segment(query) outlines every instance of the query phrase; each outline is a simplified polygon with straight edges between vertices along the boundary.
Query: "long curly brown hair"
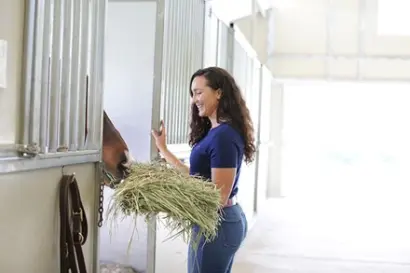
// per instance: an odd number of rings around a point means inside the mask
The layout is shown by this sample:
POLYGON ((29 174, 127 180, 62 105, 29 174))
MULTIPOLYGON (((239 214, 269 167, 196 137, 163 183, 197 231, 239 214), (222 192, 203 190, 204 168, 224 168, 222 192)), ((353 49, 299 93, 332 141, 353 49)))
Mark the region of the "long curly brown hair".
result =
MULTIPOLYGON (((209 68, 200 69, 193 74, 190 81, 190 87, 194 79, 199 76, 203 76, 207 81, 207 85, 214 90, 221 90, 221 97, 219 101, 217 112, 217 121, 220 122, 228 123, 240 133, 244 140, 245 145, 244 150, 244 157, 247 164, 253 161, 254 159, 256 149, 255 144, 253 123, 251 119, 249 110, 246 105, 246 103, 242 96, 240 89, 232 76, 224 69, 217 67, 207 67, 209 68)), ((200 117, 197 106, 192 103, 190 126, 189 143, 191 147, 203 139, 211 128, 211 121, 206 117, 200 117)), ((190 90, 191 98, 193 95, 192 89, 190 90)))

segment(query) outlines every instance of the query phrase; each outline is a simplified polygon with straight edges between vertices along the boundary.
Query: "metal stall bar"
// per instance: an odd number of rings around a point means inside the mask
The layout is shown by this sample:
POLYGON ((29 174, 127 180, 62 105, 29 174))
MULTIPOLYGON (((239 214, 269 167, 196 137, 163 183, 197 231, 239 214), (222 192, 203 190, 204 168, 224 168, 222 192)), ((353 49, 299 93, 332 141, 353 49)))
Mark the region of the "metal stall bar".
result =
POLYGON ((176 42, 177 38, 176 35, 173 35, 173 30, 177 28, 177 23, 176 14, 172 13, 171 11, 175 5, 175 1, 165 1, 165 15, 167 19, 164 24, 165 24, 164 35, 164 42, 167 46, 163 48, 167 50, 163 54, 163 62, 167 64, 166 68, 167 72, 165 75, 166 88, 163 90, 165 115, 164 116, 165 125, 168 129, 168 143, 172 143, 171 126, 168 121, 173 120, 172 113, 172 107, 175 107, 172 104, 172 97, 170 93, 177 88, 174 81, 171 79, 174 79, 178 69, 174 69, 175 60, 176 42))
POLYGON ((178 71, 175 79, 176 85, 176 89, 172 114, 172 139, 173 143, 178 143, 179 134, 183 123, 179 120, 183 110, 181 103, 181 95, 183 87, 182 83, 185 75, 184 58, 187 50, 186 45, 186 29, 190 23, 189 16, 186 11, 186 7, 190 1, 188 1, 183 5, 177 3, 170 12, 174 12, 178 15, 176 16, 177 24, 176 28, 174 30, 178 37, 176 41, 177 42, 175 56, 176 54, 176 71, 178 71))
POLYGON ((94 109, 92 119, 88 121, 90 121, 92 125, 91 129, 93 132, 92 138, 89 139, 92 140, 92 150, 99 150, 102 144, 102 132, 103 110, 103 91, 104 69, 104 52, 105 30, 106 6, 106 0, 103 1, 98 1, 98 6, 97 19, 98 31, 96 52, 96 65, 95 84, 93 94, 93 96, 90 101, 93 101, 94 105, 93 106, 94 109))
POLYGON ((64 25, 64 6, 61 0, 54 0, 53 38, 52 44, 51 63, 51 78, 50 101, 50 111, 49 115, 50 121, 50 128, 49 151, 52 152, 56 152, 59 145, 60 125, 60 114, 61 92, 61 63, 62 53, 63 33, 62 29, 64 25))
POLYGON ((49 112, 50 83, 50 58, 51 52, 52 30, 53 19, 52 21, 53 10, 51 4, 51 0, 45 0, 43 39, 44 38, 43 44, 42 67, 42 77, 41 98, 40 121, 40 152, 44 154, 48 152, 49 130, 49 118, 48 120, 49 112))
POLYGON ((95 149, 96 131, 95 132, 97 122, 95 119, 96 107, 94 99, 97 93, 98 83, 98 73, 99 69, 98 67, 99 63, 98 59, 99 53, 97 46, 100 39, 100 33, 101 31, 99 23, 100 10, 100 5, 101 1, 95 0, 91 0, 92 19, 91 28, 94 32, 94 35, 91 36, 91 48, 90 52, 91 58, 90 63, 89 84, 88 103, 87 110, 88 108, 89 133, 89 137, 87 145, 87 149, 91 150, 95 149))
MULTIPOLYGON (((161 110, 158 108, 162 105, 161 101, 163 98, 163 92, 167 90, 160 90, 164 85, 163 81, 164 66, 163 68, 164 60, 164 56, 167 52, 163 49, 167 48, 165 41, 169 41, 170 36, 168 36, 170 28, 164 23, 171 17, 167 17, 166 7, 167 3, 172 1, 161 0, 157 0, 156 11, 155 43, 154 66, 153 88, 152 97, 151 128, 158 128, 161 115, 160 114, 161 110)), ((147 264, 146 273, 156 273, 156 268, 157 224, 156 217, 151 217, 148 224, 149 226, 147 236, 147 264)), ((151 141, 151 160, 157 159, 159 155, 154 141, 151 141)))
POLYGON ((82 7, 82 0, 78 0, 73 2, 73 21, 72 25, 73 29, 72 36, 71 69, 70 74, 71 74, 70 89, 68 89, 69 93, 69 101, 66 105, 67 109, 66 113, 69 113, 69 117, 66 119, 65 124, 68 129, 66 141, 65 143, 70 151, 77 151, 79 147, 78 146, 78 133, 80 129, 79 126, 79 107, 80 103, 79 99, 80 95, 80 76, 79 72, 84 64, 81 61, 81 47, 82 43, 81 30, 82 30, 81 25, 83 24, 82 7))
POLYGON ((60 130, 59 140, 57 148, 57 151, 62 152, 68 151, 69 147, 70 139, 69 141, 70 133, 70 120, 71 116, 70 109, 71 92, 72 84, 71 82, 72 78, 71 71, 73 56, 73 10, 73 3, 78 1, 64 1, 64 18, 62 54, 63 54, 61 64, 62 68, 61 81, 61 95, 60 118, 58 122, 60 127, 59 132, 60 130))
MULTIPOLYGON (((170 80, 173 71, 171 68, 171 60, 168 58, 163 58, 162 65, 162 72, 161 95, 161 103, 160 116, 162 120, 168 120, 169 112, 168 106, 169 102, 168 90, 172 88, 170 80)), ((172 31, 172 25, 175 21, 171 13, 167 12, 164 12, 164 22, 167 22, 164 27, 163 41, 167 46, 163 47, 163 56, 171 56, 174 36, 168 34, 172 31)), ((173 1, 170 3, 174 3, 173 1)))
POLYGON ((31 97, 32 75, 33 64, 35 37, 36 11, 36 1, 26 0, 25 28, 24 53, 24 84, 23 89, 24 95, 24 114, 23 129, 23 133, 20 140, 22 144, 29 144, 30 125, 31 121, 29 117, 31 109, 31 97))
MULTIPOLYGON (((89 47, 90 21, 91 18, 90 13, 90 0, 81 0, 81 26, 80 53, 80 63, 81 65, 79 71, 79 91, 78 106, 79 110, 78 119, 78 137, 77 141, 79 150, 84 150, 86 145, 86 130, 88 133, 88 127, 87 117, 88 119, 86 108, 88 89, 88 71, 89 47)), ((74 123, 70 126, 74 127, 74 123)))
POLYGON ((35 33, 34 54, 32 82, 31 88, 30 103, 30 117, 29 138, 28 143, 31 145, 39 145, 40 139, 40 118, 41 100, 42 78, 42 74, 43 70, 42 67, 43 45, 44 17, 44 0, 40 1, 36 1, 36 10, 35 33))

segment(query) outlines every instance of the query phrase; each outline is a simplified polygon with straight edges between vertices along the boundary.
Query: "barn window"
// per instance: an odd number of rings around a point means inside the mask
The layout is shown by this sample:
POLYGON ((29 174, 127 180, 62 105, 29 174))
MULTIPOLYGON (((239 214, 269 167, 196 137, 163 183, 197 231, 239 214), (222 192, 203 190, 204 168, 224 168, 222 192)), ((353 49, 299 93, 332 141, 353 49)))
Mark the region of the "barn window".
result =
POLYGON ((103 77, 102 65, 103 57, 103 34, 105 15, 105 2, 94 0, 72 1, 46 0, 44 1, 30 1, 26 21, 26 31, 24 99, 24 125, 20 151, 27 156, 39 154, 41 156, 66 155, 76 155, 80 152, 85 155, 96 155, 84 161, 98 161, 101 144, 102 103, 103 93, 102 87, 103 77))
POLYGON ((410 8, 410 1, 406 0, 378 0, 377 14, 378 34, 385 36, 410 36, 410 18, 409 14, 410 8))

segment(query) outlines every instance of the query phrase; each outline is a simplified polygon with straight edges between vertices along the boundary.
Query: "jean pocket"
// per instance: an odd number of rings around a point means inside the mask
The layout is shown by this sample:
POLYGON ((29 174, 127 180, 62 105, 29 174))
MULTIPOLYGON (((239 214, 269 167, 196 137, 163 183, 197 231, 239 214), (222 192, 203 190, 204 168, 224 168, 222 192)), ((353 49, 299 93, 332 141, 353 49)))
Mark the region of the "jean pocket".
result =
POLYGON ((241 244, 243 240, 245 227, 243 222, 241 212, 235 208, 231 207, 232 208, 225 209, 223 214, 221 215, 222 219, 221 228, 221 232, 223 243, 225 247, 238 248, 241 244))

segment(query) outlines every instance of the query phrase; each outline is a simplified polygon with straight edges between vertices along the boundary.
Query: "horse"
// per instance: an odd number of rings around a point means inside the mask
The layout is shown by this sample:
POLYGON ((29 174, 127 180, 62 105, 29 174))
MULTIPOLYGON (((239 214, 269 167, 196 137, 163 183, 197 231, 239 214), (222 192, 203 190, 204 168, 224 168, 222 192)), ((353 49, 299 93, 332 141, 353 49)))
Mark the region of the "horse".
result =
POLYGON ((122 183, 129 174, 131 165, 135 161, 130 154, 129 149, 126 143, 119 132, 116 128, 111 120, 105 111, 103 113, 103 137, 102 158, 103 166, 102 170, 103 174, 103 181, 101 181, 104 185, 113 188, 120 183, 122 183))
MULTIPOLYGON (((60 273, 74 272, 86 273, 87 270, 82 247, 87 240, 88 230, 87 216, 84 211, 84 207, 81 198, 80 192, 77 181, 74 174, 63 176, 60 182, 60 273)), ((120 183, 130 174, 130 169, 131 165, 134 161, 130 155, 128 146, 110 119, 105 111, 103 111, 103 128, 102 163, 100 185, 99 207, 98 209, 99 217, 97 225, 101 228, 103 220, 103 214, 104 188, 107 186, 114 189, 120 183)), ((85 133, 87 136, 87 128, 85 133)))

